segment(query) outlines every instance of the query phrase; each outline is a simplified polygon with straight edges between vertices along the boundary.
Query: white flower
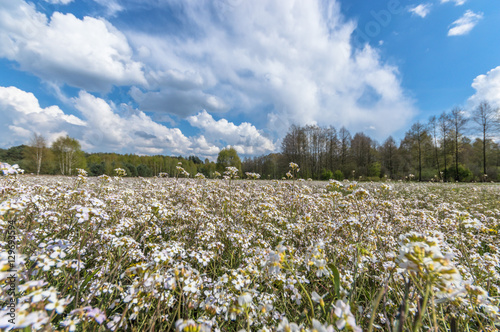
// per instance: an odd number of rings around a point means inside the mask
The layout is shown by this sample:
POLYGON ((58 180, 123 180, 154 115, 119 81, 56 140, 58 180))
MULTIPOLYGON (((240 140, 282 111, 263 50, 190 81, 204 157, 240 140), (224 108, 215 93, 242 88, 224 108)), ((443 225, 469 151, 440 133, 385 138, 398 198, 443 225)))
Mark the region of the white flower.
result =
POLYGON ((190 281, 186 280, 185 283, 186 284, 183 288, 184 291, 187 292, 196 293, 198 291, 197 286, 195 281, 193 280, 190 281))
POLYGON ((334 332, 334 329, 332 325, 326 326, 320 323, 318 320, 314 319, 313 320, 313 328, 312 332, 334 332))
POLYGON ((51 297, 49 297, 50 304, 49 302, 45 307, 46 310, 55 310, 58 314, 62 314, 64 311, 66 305, 66 301, 65 300, 61 300, 57 298, 51 297))
POLYGON ((336 322, 337 329, 342 329, 347 326, 351 328, 354 332, 363 331, 356 324, 355 319, 350 310, 350 306, 348 303, 344 303, 341 299, 336 301, 334 314, 339 318, 336 322))
POLYGON ((285 317, 284 317, 278 326, 276 330, 277 331, 295 332, 300 330, 299 326, 295 323, 289 323, 287 318, 285 317))
POLYGON ((191 319, 187 320, 183 320, 181 319, 176 321, 176 331, 182 332, 183 331, 193 331, 206 332, 210 332, 211 330, 210 326, 208 324, 201 322, 203 323, 198 323, 191 319))
POLYGON ((23 329, 30 326, 35 326, 48 323, 48 319, 47 315, 45 311, 38 311, 32 312, 28 314, 25 310, 18 310, 16 314, 15 324, 10 323, 9 320, 11 318, 7 311, 0 312, 0 327, 8 331, 12 329, 23 329))
POLYGON ((74 331, 76 330, 76 326, 79 322, 80 324, 80 320, 75 318, 66 318, 65 320, 61 322, 61 325, 64 326, 69 327, 69 331, 74 331))
POLYGON ((252 302, 252 296, 250 293, 246 292, 244 293, 238 297, 238 304, 239 306, 243 306, 248 304, 252 302))
POLYGON ((330 271, 326 266, 326 260, 322 259, 317 260, 317 259, 312 260, 317 267, 316 275, 317 277, 321 277, 324 275, 328 276, 332 273, 330 271))
POLYGON ((322 306, 325 306, 323 298, 328 294, 321 296, 317 293, 314 291, 310 294, 312 295, 311 297, 314 302, 318 303, 322 306))

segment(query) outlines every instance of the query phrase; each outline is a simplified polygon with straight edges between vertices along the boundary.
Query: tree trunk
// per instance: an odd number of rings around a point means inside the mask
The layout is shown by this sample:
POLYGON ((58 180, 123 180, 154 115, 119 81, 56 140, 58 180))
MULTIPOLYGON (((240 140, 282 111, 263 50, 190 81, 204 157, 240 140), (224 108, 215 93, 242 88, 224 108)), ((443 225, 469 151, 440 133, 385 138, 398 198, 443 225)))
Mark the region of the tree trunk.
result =
POLYGON ((483 181, 486 181, 486 146, 486 131, 487 130, 483 129, 483 181))
POLYGON ((444 172, 443 174, 444 182, 447 182, 447 169, 446 146, 446 141, 447 140, 443 139, 443 148, 444 166, 444 172))
POLYGON ((455 144, 455 169, 456 173, 455 175, 455 179, 458 183, 459 179, 458 168, 458 133, 456 133, 455 144))

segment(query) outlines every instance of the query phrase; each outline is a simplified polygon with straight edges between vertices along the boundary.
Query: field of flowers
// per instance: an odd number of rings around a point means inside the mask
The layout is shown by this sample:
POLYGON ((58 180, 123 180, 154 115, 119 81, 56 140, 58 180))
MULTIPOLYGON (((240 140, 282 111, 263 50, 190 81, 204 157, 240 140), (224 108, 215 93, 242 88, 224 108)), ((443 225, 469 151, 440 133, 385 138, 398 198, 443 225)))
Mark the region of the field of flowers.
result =
POLYGON ((500 188, 497 184, 377 183, 294 181, 294 168, 286 181, 236 180, 230 169, 225 178, 219 180, 176 178, 139 179, 115 177, 46 177, 24 176, 0 178, 0 240, 1 296, 0 329, 29 328, 36 330, 93 331, 117 330, 136 331, 419 331, 497 331, 500 321, 499 306, 500 268, 499 264, 500 188), (16 278, 16 292, 9 291, 12 280, 16 278))

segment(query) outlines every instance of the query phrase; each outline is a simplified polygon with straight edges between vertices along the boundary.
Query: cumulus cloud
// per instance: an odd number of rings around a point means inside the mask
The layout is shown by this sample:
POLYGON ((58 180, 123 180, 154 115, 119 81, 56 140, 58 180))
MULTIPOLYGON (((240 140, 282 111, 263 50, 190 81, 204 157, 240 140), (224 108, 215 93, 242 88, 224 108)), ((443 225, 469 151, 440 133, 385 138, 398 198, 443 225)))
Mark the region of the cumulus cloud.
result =
POLYGON ((2 1, 0 7, 0 56, 19 63, 21 69, 31 72, 47 81, 70 85, 92 91, 103 91, 108 90, 114 85, 146 84, 142 64, 132 59, 133 52, 125 36, 106 20, 89 17, 85 17, 81 20, 70 14, 63 14, 55 11, 49 20, 44 14, 37 12, 33 5, 20 0, 2 1))
POLYGON ((211 143, 209 143, 203 135, 199 135, 201 136, 195 137, 192 140, 192 152, 194 155, 207 157, 211 157, 213 158, 209 158, 213 160, 215 156, 219 153, 221 149, 217 146, 211 143))
POLYGON ((247 123, 237 126, 225 120, 216 121, 205 111, 192 119, 207 135, 187 137, 177 128, 169 128, 155 122, 143 112, 125 105, 117 106, 85 91, 80 91, 77 97, 71 99, 70 101, 81 117, 65 113, 58 106, 40 107, 38 99, 31 93, 23 91, 15 87, 0 87, 0 116, 3 120, 0 126, 0 138, 1 146, 6 147, 27 143, 33 132, 45 135, 50 143, 62 135, 69 135, 79 140, 84 150, 89 152, 110 151, 125 153, 153 154, 195 155, 214 160, 221 149, 216 145, 237 143, 237 149, 242 153, 251 153, 265 151, 273 148, 272 142, 261 136, 256 128, 247 123), (252 150, 251 144, 260 145, 256 150, 252 150), (238 135, 238 138, 228 138, 232 135, 238 135), (207 128, 213 124, 216 128, 207 128), (210 134, 210 139, 205 138, 210 134), (218 137, 219 133, 224 137, 218 137))
POLYGON ((412 7, 409 8, 409 12, 413 14, 414 15, 422 17, 420 18, 425 18, 430 12, 431 4, 427 4, 420 4, 416 6, 412 7))
POLYGON ((473 105, 478 105, 481 101, 486 101, 495 107, 500 107, 500 66, 499 66, 489 71, 487 74, 478 76, 473 80, 472 87, 477 91, 468 101, 473 105))
MULTIPOLYGON (((345 19, 341 13, 339 1, 259 0, 252 2, 225 0, 196 2, 188 1, 162 2, 158 10, 170 6, 178 27, 163 31, 160 23, 156 33, 134 26, 121 32, 103 18, 77 18, 71 14, 53 13, 50 18, 21 0, 0 3, 0 56, 18 62, 21 69, 31 72, 56 86, 66 84, 93 92, 105 92, 115 85, 131 86, 130 95, 141 109, 123 113, 113 104, 84 91, 68 102, 77 108, 88 125, 81 136, 90 151, 98 149, 101 143, 108 149, 125 149, 127 145, 147 151, 164 147, 166 151, 203 152, 210 156, 225 145, 233 145, 243 154, 258 154, 274 151, 276 138, 283 136, 291 124, 309 124, 347 126, 351 131, 368 130, 372 137, 382 139, 407 125, 415 113, 413 101, 406 96, 400 84, 398 69, 381 61, 378 50, 367 45, 361 49, 354 49, 351 43, 356 24, 345 19), (201 136, 187 138, 180 131, 158 124, 153 119, 165 118, 171 123, 187 117, 201 129, 201 136), (221 113, 230 120, 214 120, 211 114, 221 113), (230 121, 235 117, 250 122, 237 125, 230 121), (150 119, 143 111, 155 112, 150 119), (265 137, 262 132, 270 134, 273 139, 265 137)), ((155 10, 147 6, 161 3, 156 1, 137 2, 137 10, 155 10)), ((111 0, 98 0, 105 5, 119 2, 111 0)))
POLYGON ((218 112, 227 110, 227 106, 223 100, 213 95, 207 94, 199 90, 191 90, 187 91, 181 90, 167 90, 143 92, 137 88, 133 87, 130 93, 134 100, 139 103, 141 109, 146 111, 161 112, 166 112, 183 117, 196 113, 202 109, 206 109, 212 112, 218 112))
POLYGON ((463 5, 466 1, 467 0, 441 0, 441 3, 445 3, 452 2, 457 6, 459 6, 463 5))
POLYGON ((148 116, 144 112, 127 108, 120 114, 116 108, 101 98, 96 97, 84 91, 80 91, 79 96, 73 99, 75 107, 83 116, 86 120, 88 124, 82 138, 86 146, 89 150, 94 151, 101 149, 126 152, 131 147, 134 152, 141 153, 149 153, 153 151, 166 153, 183 154, 189 151, 191 143, 187 137, 177 128, 168 128, 155 122, 148 116))
POLYGON ((483 17, 483 13, 475 13, 471 10, 467 10, 462 17, 452 23, 450 28, 448 32, 448 36, 457 36, 464 35, 470 32, 478 23, 483 17))
POLYGON ((44 108, 40 107, 38 100, 32 93, 26 92, 15 87, 0 87, 0 116, 2 119, 0 139, 4 147, 20 144, 27 143, 30 137, 33 132, 41 133, 45 135, 50 139, 70 131, 78 131, 79 127, 86 126, 86 122, 79 118, 73 115, 67 115, 57 106, 51 106, 44 108))
POLYGON ((222 6, 221 1, 197 3, 191 2, 175 3, 183 9, 178 11, 179 18, 193 33, 185 39, 168 32, 156 36, 136 31, 127 31, 128 40, 137 49, 141 49, 141 61, 156 69, 147 76, 149 85, 159 86, 158 91, 132 94, 142 108, 161 110, 179 115, 191 115, 194 110, 203 108, 212 112, 229 111, 230 115, 243 113, 246 118, 278 136, 284 135, 290 124, 346 125, 352 130, 363 130, 371 126, 377 128, 373 136, 383 138, 408 124, 414 113, 413 103, 402 90, 396 67, 385 64, 380 60, 378 52, 370 46, 357 50, 351 46, 351 38, 356 25, 342 16, 339 2, 326 3, 319 1, 270 1, 259 0, 251 2, 240 1, 236 6, 222 6), (213 96, 215 103, 207 102, 207 95, 213 96), (169 105, 183 105, 177 109, 169 105), (272 123, 266 120, 281 119, 272 123), (388 115, 394 120, 386 121, 388 115))
POLYGON ((201 145, 207 136, 212 142, 216 142, 220 144, 234 147, 238 153, 250 155, 268 153, 274 151, 275 147, 272 141, 268 138, 264 137, 262 133, 254 126, 250 123, 244 122, 239 125, 237 125, 224 119, 216 120, 204 110, 195 115, 187 118, 188 122, 193 126, 201 129, 204 135, 202 139, 197 142, 201 145))

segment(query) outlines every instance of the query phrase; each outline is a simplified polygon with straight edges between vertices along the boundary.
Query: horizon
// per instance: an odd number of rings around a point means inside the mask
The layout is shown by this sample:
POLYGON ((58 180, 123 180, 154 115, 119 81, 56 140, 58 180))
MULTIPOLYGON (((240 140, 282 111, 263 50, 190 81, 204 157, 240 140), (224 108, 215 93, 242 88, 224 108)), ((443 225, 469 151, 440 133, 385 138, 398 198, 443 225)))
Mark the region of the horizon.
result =
POLYGON ((500 106, 500 45, 497 33, 500 29, 500 4, 485 0, 373 1, 368 4, 361 1, 258 1, 250 3, 242 0, 190 1, 50 0, 28 2, 15 0, 0 4, 0 15, 5 18, 0 24, 0 113, 3 119, 1 148, 27 144, 33 132, 46 136, 50 143, 63 134, 79 139, 84 152, 198 157, 214 160, 221 149, 232 145, 243 158, 280 152, 282 139, 291 125, 345 126, 352 134, 362 132, 381 144, 390 135, 399 143, 413 122, 422 121, 458 106, 470 112, 483 99, 495 107, 500 106))

